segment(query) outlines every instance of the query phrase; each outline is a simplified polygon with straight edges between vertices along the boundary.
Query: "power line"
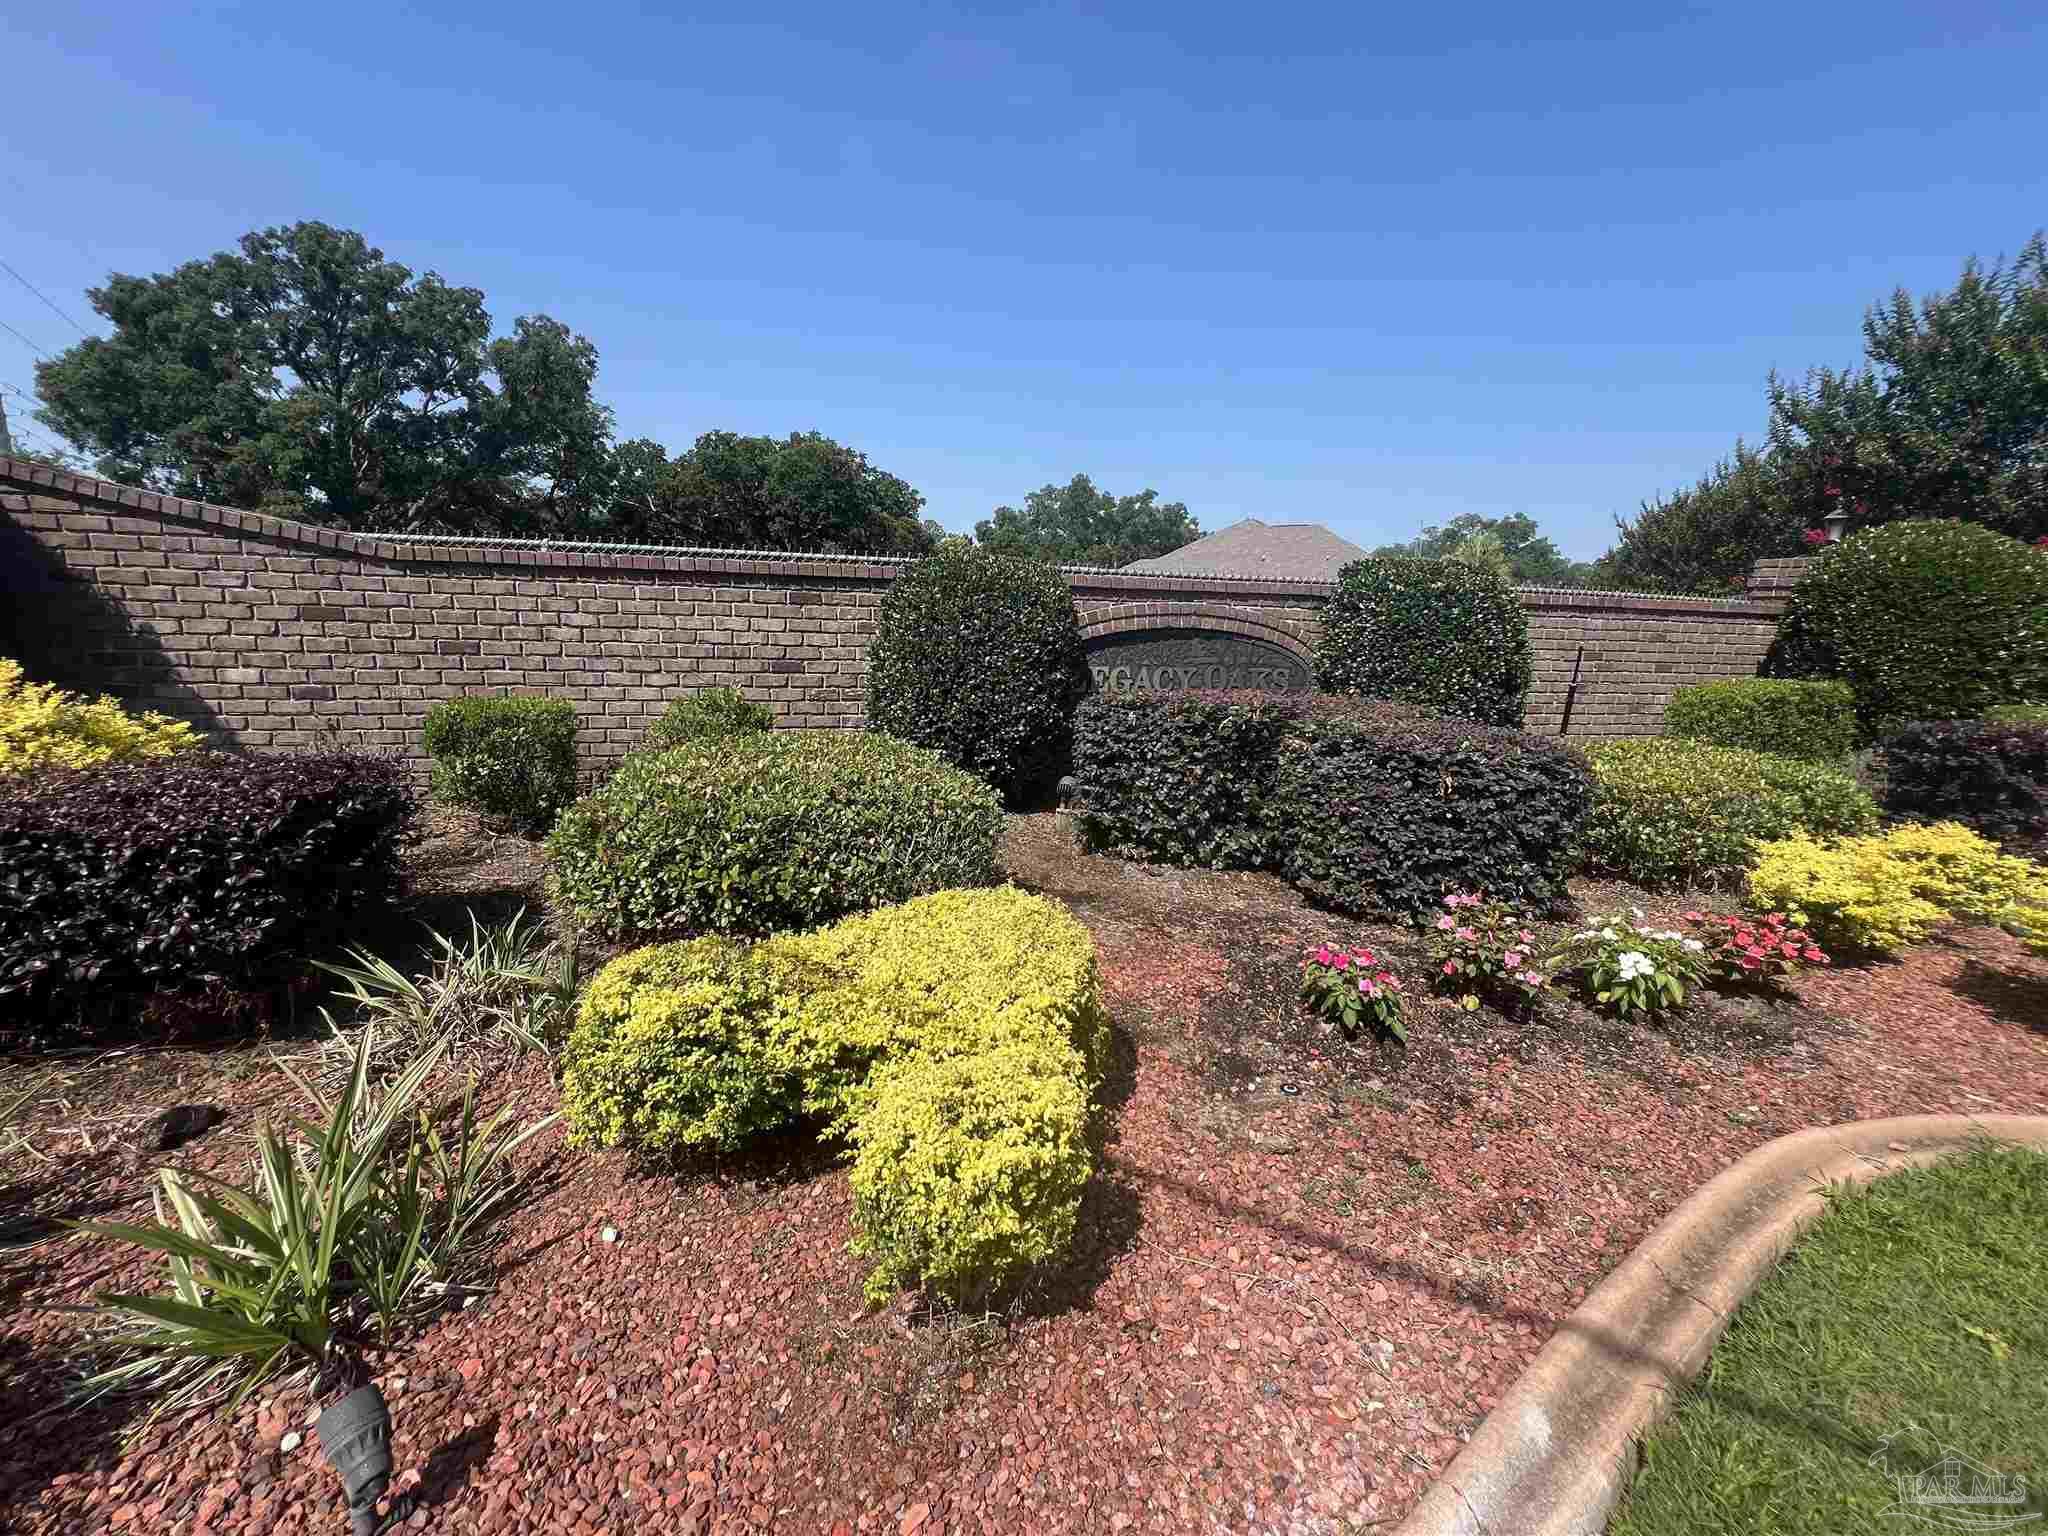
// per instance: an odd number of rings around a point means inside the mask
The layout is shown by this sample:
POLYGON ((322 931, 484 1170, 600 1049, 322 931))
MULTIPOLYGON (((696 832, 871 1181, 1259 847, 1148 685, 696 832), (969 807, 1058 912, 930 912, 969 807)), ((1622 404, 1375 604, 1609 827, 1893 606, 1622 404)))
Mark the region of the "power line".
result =
POLYGON ((15 385, 4 380, 0 380, 0 390, 14 395, 39 407, 46 407, 46 403, 30 391, 26 391, 15 385))
POLYGON ((92 332, 62 309, 52 300, 6 261, 0 259, 0 268, 4 270, 35 296, 47 307, 84 335, 90 336, 92 332))
POLYGON ((39 357, 47 358, 48 354, 17 329, 7 322, 0 320, 0 329, 4 329, 20 341, 39 357))

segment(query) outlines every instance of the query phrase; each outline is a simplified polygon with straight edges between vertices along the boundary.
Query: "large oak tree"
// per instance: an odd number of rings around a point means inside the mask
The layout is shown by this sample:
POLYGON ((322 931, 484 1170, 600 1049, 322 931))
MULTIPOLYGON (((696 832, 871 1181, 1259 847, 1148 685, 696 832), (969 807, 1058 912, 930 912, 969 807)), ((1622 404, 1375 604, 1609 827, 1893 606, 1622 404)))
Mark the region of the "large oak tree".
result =
POLYGON ((1201 537, 1201 530, 1182 502, 1161 503, 1154 489, 1120 497, 1097 488, 1087 475, 1077 475, 1065 485, 1049 484, 1026 495, 1022 509, 1004 505, 976 525, 975 538, 980 547, 996 553, 1062 563, 1112 567, 1169 553, 1201 537))
POLYGON ((148 278, 117 274, 87 296, 112 329, 37 367, 46 423, 95 455, 103 475, 244 508, 268 507, 307 519, 362 529, 531 531, 601 492, 608 470, 610 413, 591 397, 598 357, 591 343, 546 316, 526 316, 495 340, 482 293, 388 260, 358 233, 312 222, 248 234, 238 247, 148 278))

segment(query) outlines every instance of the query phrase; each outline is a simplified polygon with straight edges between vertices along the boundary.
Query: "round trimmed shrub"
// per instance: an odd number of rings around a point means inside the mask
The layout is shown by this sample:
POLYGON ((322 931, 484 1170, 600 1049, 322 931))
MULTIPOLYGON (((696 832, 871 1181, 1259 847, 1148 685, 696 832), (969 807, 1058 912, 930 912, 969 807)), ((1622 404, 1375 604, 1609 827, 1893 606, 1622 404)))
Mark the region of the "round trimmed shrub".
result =
POLYGON ((707 938, 635 951, 607 964, 588 988, 563 1053, 563 1106, 575 1140, 666 1156, 696 1146, 730 1147, 750 1135, 814 1114, 853 1147, 857 1249, 878 1261, 869 1294, 914 1281, 957 1298, 982 1295, 1029 1264, 1055 1255, 1069 1243, 1090 1163, 1086 1134, 1091 1088, 1107 1063, 1108 1033, 1090 934, 1058 903, 1008 888, 943 891, 803 934, 781 934, 751 945, 707 938))
POLYGON ((1776 676, 1838 678, 1850 684, 1856 699, 1860 740, 1867 743, 1907 721, 1980 716, 1989 707, 2048 696, 2048 552, 1976 524, 1948 521, 1902 521, 1864 530, 1826 551, 1795 590, 1768 665, 1776 676))
POLYGON ((1421 704, 1451 715, 1495 725, 1520 727, 1533 672, 1527 618, 1514 591, 1498 575, 1460 561, 1371 557, 1346 565, 1339 573, 1336 593, 1322 610, 1316 669, 1320 689, 1421 704))
POLYGON ((706 938, 634 950, 602 967, 584 994, 563 1052, 563 1108, 577 1140, 600 1145, 627 1145, 653 1155, 672 1155, 702 1144, 728 1148, 793 1119, 801 1104, 799 1014, 812 987, 799 967, 768 945, 747 946, 728 939, 706 938))
POLYGON ((2006 724, 2035 724, 2048 725, 2048 704, 2032 703, 2013 703, 1994 707, 1986 711, 1983 718, 1992 722, 2006 724))
POLYGON ((748 700, 740 691, 729 687, 712 687, 672 700, 647 733, 647 746, 657 750, 703 741, 712 741, 770 730, 774 720, 769 706, 748 700))
POLYGON ((1854 693, 1842 682, 1747 678, 1677 688, 1664 714, 1665 731, 1669 736, 1818 762, 1836 762, 1852 751, 1857 735, 1854 693))
POLYGON ((1087 1088, 1058 1053, 1030 1045, 1011 1045, 977 1055, 946 1058, 916 1057, 878 1072, 871 1105, 851 1133, 857 1150, 851 1174, 856 1235, 852 1251, 878 1260, 864 1287, 870 1300, 879 1303, 904 1284, 920 1282, 963 1302, 1027 1267, 1062 1253, 1072 1241, 1083 1190, 1090 1176, 1087 1088))
POLYGON ((996 849, 1002 826, 1001 806, 988 787, 919 747, 868 733, 793 732, 756 734, 628 757, 606 784, 562 813, 546 848, 557 893, 586 926, 612 940, 714 933, 755 934, 802 928, 937 889, 989 883, 996 878, 996 849))
POLYGON ((429 709, 424 722, 424 747, 431 760, 430 787, 433 798, 531 829, 545 829, 575 796, 577 720, 574 705, 567 700, 544 696, 468 696, 440 702, 429 709))
POLYGON ((996 788, 1012 804, 1045 793, 1068 759, 1074 708, 1088 688, 1084 654, 1070 588, 1054 566, 993 555, 964 544, 948 545, 899 574, 882 601, 879 632, 869 651, 865 704, 870 728, 925 747, 996 788))
POLYGON ((1817 836, 1862 833, 1880 820, 1876 803, 1851 775, 1813 763, 1671 737, 1594 741, 1583 748, 1594 775, 1593 807, 1579 845, 1588 867, 1648 884, 1725 882, 1752 864, 1759 843, 1802 832, 1817 836))

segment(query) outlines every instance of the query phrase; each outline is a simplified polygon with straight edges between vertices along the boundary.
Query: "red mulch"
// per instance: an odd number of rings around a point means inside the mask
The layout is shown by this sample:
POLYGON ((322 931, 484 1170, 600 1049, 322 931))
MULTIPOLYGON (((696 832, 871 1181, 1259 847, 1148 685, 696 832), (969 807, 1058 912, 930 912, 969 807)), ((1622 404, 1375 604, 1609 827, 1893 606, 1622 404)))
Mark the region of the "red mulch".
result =
MULTIPOLYGON (((1531 1022, 1421 1008, 1408 1051, 1332 1043, 1306 1029, 1288 994, 1301 950, 1323 936, 1364 936, 1416 967, 1413 936, 1331 920, 1262 878, 1148 870, 1073 856, 1049 817, 1019 824, 1010 853, 1016 878, 1066 898, 1096 931, 1127 1064, 1110 1085, 1105 1168, 1087 1200, 1077 1254, 1003 1316, 980 1321, 860 1307, 844 1173, 795 1138, 681 1177, 555 1146, 540 1155, 535 1193, 507 1226, 494 1296, 443 1318, 380 1368, 395 1410, 397 1462, 419 1505, 406 1528, 445 1531, 1340 1531, 1400 1516, 1586 1290, 1691 1189, 1766 1139, 1806 1125, 1927 1109, 2048 1112, 2048 965, 1991 930, 1953 931, 1896 962, 1802 979, 1796 1005, 1710 1007, 1668 1032, 1619 1026, 1568 1007, 1531 1022)), ((310 1409, 297 1391, 248 1406, 233 1422, 159 1424, 122 1449, 125 1410, 38 1418, 0 1446, 0 1518, 19 1531, 282 1532, 340 1530, 338 1487, 310 1435, 288 1454, 278 1444, 310 1409)), ((80 1320, 51 1308, 147 1275, 112 1244, 79 1239, 5 1256, 0 1380, 15 1411, 47 1401, 80 1320)), ((63 1174, 97 1168, 139 1213, 151 1166, 235 1164, 235 1121, 171 1158, 84 1151, 50 1111, 36 1139, 63 1174)), ((539 1113, 553 1087, 537 1064, 514 1071, 509 1090, 539 1113)), ((157 1103, 196 1093, 128 1071, 121 1092, 157 1103)), ((270 1088, 248 1078, 212 1090, 244 1117, 270 1088)), ((1602 910, 1626 888, 1585 887, 1581 901, 1602 910)), ((248 1071, 247 1054, 224 1053, 217 1071, 248 1071)))

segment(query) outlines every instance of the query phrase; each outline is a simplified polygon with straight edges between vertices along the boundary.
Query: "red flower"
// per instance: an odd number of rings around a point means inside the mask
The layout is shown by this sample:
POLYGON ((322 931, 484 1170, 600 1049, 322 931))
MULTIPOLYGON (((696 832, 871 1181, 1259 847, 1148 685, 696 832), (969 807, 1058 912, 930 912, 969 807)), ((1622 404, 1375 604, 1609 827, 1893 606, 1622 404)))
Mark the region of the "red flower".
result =
POLYGON ((1738 964, 1743 969, 1752 971, 1758 969, 1758 960, 1747 955, 1738 958, 1738 964))
POLYGON ((1826 963, 1827 957, 1818 947, 1808 947, 1804 952, 1804 958, 1812 962, 1826 963))

